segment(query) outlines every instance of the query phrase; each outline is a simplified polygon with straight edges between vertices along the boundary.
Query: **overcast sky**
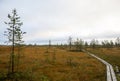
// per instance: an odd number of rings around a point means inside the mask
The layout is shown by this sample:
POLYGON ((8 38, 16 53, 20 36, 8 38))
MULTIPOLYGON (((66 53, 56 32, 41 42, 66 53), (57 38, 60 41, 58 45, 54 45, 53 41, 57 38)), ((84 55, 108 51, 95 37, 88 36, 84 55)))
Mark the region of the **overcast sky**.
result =
POLYGON ((68 37, 70 36, 74 38, 81 38, 85 40, 96 39, 100 39, 98 40, 105 39, 115 39, 116 37, 120 37, 120 0, 0 0, 0 41, 4 42, 5 38, 3 35, 7 27, 3 22, 8 20, 7 17, 8 13, 11 13, 12 9, 16 8, 19 16, 21 17, 21 21, 23 22, 22 30, 28 33, 25 35, 24 36, 24 41, 27 43, 38 43, 43 44, 48 43, 48 40, 51 40, 55 42, 62 42, 67 41, 68 37))

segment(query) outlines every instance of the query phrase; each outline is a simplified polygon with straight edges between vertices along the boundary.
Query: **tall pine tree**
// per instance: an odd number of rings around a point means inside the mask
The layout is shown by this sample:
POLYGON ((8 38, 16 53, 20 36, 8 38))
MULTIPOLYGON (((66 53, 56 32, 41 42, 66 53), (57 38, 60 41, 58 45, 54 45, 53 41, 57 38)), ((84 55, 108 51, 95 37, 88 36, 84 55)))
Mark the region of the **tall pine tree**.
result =
POLYGON ((11 14, 8 14, 8 17, 9 21, 4 23, 6 24, 10 27, 7 28, 7 31, 5 31, 5 34, 8 38, 8 42, 11 43, 12 47, 12 50, 10 56, 10 60, 8 73, 14 73, 15 71, 14 67, 15 69, 15 45, 19 45, 23 42, 22 37, 23 39, 23 34, 27 33, 25 31, 24 33, 21 29, 21 27, 23 24, 20 20, 20 18, 17 14, 17 13, 16 9, 13 9, 11 14))

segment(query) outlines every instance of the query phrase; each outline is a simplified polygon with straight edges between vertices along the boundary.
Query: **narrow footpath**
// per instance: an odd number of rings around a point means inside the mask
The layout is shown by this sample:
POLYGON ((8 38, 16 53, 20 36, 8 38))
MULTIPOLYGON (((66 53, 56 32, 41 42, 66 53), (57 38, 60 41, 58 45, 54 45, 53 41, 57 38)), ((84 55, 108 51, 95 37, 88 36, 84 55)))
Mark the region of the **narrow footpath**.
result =
POLYGON ((95 55, 84 50, 82 50, 91 56, 97 59, 102 62, 102 63, 106 65, 106 71, 107 77, 107 81, 117 81, 117 79, 114 71, 112 65, 107 62, 104 60, 95 55))

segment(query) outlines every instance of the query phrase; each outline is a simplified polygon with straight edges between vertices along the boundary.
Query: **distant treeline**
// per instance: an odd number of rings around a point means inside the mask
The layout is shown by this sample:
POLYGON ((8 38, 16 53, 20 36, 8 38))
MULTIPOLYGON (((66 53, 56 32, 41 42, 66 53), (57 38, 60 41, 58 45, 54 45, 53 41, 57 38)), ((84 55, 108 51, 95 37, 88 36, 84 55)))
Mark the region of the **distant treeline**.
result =
POLYGON ((78 51, 82 51, 82 49, 89 48, 111 48, 115 47, 120 48, 120 38, 118 37, 114 40, 116 41, 110 40, 105 40, 101 41, 94 39, 93 39, 89 42, 83 40, 78 38, 75 40, 71 39, 73 38, 71 37, 68 38, 68 43, 63 45, 64 44, 59 45, 60 47, 64 49, 67 48, 69 50, 70 50, 74 51, 72 50, 76 51, 74 50, 78 51))

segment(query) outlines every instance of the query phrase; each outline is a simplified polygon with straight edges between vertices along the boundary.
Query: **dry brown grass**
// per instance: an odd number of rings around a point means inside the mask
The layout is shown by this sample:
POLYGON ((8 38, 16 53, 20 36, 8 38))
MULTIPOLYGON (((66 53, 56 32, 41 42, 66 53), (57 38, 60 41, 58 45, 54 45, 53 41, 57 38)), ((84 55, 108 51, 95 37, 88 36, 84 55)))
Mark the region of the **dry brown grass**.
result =
MULTIPOLYGON (((20 62, 19 71, 24 72, 29 72, 29 74, 33 80, 34 81, 105 81, 106 77, 105 70, 105 66, 97 60, 86 54, 82 52, 71 52, 63 50, 53 47, 47 50, 47 47, 42 47, 36 46, 34 47, 30 46, 26 46, 28 47, 23 47, 21 51, 21 55, 20 62)), ((0 72, 7 72, 7 68, 9 56, 9 51, 10 51, 8 47, 0 47, 0 72)), ((27 77, 27 74, 26 75, 27 77)))
MULTIPOLYGON (((116 70, 116 68, 114 67, 118 66, 120 70, 120 48, 99 48, 95 49, 89 48, 88 50, 93 53, 100 57, 108 62, 113 65, 115 72, 116 70)), ((117 76, 118 81, 120 81, 120 76, 117 76)))
POLYGON ((89 48, 88 50, 94 53, 104 59, 110 63, 114 66, 116 66, 116 65, 120 67, 120 47, 119 49, 117 48, 105 48, 91 49, 89 48))

